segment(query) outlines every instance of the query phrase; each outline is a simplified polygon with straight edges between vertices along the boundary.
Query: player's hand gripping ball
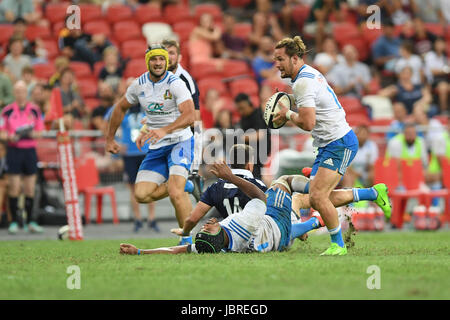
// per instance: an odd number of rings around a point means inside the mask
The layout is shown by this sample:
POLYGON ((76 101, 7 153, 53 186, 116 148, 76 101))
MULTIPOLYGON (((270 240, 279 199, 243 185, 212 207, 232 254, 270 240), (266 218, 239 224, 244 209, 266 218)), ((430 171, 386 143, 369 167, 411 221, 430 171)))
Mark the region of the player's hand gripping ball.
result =
POLYGON ((285 107, 289 110, 291 109, 291 101, 287 93, 283 92, 277 92, 269 98, 266 104, 264 114, 264 120, 268 127, 273 129, 277 129, 283 127, 287 121, 287 119, 283 119, 282 122, 274 122, 274 119, 279 112, 285 107))

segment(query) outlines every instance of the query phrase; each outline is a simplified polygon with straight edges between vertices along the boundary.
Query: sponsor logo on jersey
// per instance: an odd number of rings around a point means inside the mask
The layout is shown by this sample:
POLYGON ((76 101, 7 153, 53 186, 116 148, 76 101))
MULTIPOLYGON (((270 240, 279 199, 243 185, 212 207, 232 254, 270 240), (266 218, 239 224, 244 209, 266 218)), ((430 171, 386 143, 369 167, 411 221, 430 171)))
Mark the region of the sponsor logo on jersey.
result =
POLYGON ((150 103, 147 107, 147 111, 150 112, 160 111, 164 106, 164 104, 163 103, 159 104, 161 103, 150 103))
POLYGON ((164 98, 165 100, 172 99, 173 97, 169 89, 167 90, 166 90, 164 94, 164 98))

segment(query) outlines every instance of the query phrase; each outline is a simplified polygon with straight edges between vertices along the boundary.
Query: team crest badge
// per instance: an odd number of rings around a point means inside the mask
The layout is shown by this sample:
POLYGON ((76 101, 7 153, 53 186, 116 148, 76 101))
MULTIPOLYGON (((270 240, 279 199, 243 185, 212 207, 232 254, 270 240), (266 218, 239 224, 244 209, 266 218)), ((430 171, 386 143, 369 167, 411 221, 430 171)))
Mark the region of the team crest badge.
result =
POLYGON ((164 99, 166 100, 168 99, 172 99, 173 97, 170 91, 168 90, 166 90, 164 95, 164 99))

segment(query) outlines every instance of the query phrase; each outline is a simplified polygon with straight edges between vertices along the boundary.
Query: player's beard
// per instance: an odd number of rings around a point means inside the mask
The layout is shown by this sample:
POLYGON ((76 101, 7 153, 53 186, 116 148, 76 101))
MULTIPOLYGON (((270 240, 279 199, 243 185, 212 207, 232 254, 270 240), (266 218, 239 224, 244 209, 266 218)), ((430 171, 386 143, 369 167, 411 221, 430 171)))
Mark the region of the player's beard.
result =
POLYGON ((172 63, 169 64, 168 70, 172 72, 177 69, 178 65, 179 64, 175 61, 172 65, 172 63))
POLYGON ((150 67, 149 71, 152 76, 156 78, 160 78, 164 75, 165 71, 165 69, 162 69, 162 72, 159 74, 155 73, 150 67))

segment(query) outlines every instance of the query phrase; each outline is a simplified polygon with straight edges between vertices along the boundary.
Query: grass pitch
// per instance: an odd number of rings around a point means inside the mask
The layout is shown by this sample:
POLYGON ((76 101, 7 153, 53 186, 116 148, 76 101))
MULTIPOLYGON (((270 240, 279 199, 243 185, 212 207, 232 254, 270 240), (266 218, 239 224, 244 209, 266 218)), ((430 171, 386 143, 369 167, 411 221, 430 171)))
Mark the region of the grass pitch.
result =
POLYGON ((0 246, 0 299, 222 299, 230 300, 237 299, 301 300, 310 299, 450 299, 450 232, 440 232, 358 233, 355 238, 356 245, 344 257, 319 257, 320 253, 329 246, 328 235, 310 237, 306 243, 297 241, 288 252, 263 254, 169 255, 123 256, 118 253, 120 242, 130 242, 141 248, 175 245, 176 239, 87 240, 80 242, 58 241, 3 241, 0 246), (81 273, 81 289, 69 290, 66 285, 68 277, 67 268, 72 265, 80 266, 81 273), (367 280, 372 274, 366 272, 371 264, 380 267, 380 289, 367 289, 367 280))

